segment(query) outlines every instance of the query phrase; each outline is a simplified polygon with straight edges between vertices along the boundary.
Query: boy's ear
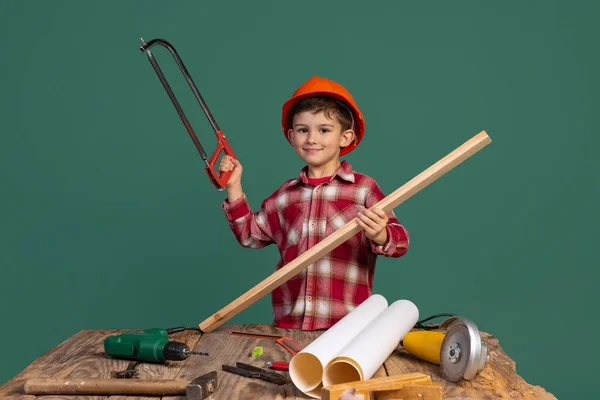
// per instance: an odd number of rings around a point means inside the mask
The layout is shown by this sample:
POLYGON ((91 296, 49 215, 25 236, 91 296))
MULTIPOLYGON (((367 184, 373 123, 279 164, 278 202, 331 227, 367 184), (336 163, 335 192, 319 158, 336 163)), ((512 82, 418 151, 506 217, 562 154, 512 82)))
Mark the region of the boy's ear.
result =
POLYGON ((287 137, 289 141, 293 143, 292 137, 293 131, 293 129, 288 129, 287 133, 287 137))
POLYGON ((355 132, 350 129, 343 132, 342 131, 341 138, 340 147, 346 147, 353 142, 355 137, 355 132))

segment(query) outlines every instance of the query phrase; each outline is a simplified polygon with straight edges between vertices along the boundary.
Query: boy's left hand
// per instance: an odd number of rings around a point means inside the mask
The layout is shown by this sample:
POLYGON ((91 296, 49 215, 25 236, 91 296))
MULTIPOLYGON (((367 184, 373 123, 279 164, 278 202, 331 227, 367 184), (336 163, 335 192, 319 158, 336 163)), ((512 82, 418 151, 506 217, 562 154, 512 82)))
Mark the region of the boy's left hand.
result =
POLYGON ((386 214, 383 210, 376 208, 366 209, 358 212, 357 221, 359 225, 365 233, 366 237, 378 244, 383 245, 387 240, 387 233, 386 226, 388 222, 388 218, 386 214))

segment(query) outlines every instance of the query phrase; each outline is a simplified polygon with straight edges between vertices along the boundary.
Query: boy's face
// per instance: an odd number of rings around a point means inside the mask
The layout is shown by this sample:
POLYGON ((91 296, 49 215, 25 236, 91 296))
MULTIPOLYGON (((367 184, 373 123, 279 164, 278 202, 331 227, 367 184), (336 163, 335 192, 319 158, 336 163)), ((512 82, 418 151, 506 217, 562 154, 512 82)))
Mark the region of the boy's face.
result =
POLYGON ((354 138, 354 132, 351 130, 342 131, 342 127, 335 115, 331 118, 322 112, 314 113, 310 111, 305 111, 295 115, 293 121, 293 127, 288 131, 288 135, 299 157, 306 162, 310 170, 319 169, 319 175, 326 176, 333 175, 339 166, 339 156, 340 148, 346 146, 351 143, 354 138))

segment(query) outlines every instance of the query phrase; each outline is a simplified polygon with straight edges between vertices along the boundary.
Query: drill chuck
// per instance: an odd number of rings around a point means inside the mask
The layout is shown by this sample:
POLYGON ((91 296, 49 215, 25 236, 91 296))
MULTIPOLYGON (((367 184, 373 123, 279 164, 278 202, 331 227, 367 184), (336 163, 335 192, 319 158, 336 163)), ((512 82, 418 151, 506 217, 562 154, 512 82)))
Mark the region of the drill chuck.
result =
POLYGON ((165 360, 179 361, 187 359, 189 356, 190 350, 188 346, 184 343, 170 341, 165 344, 163 351, 163 356, 165 360))
POLYGON ((179 361, 187 359, 191 355, 208 355, 208 353, 191 351, 189 347, 185 343, 170 341, 165 346, 163 352, 163 357, 167 360, 179 361))

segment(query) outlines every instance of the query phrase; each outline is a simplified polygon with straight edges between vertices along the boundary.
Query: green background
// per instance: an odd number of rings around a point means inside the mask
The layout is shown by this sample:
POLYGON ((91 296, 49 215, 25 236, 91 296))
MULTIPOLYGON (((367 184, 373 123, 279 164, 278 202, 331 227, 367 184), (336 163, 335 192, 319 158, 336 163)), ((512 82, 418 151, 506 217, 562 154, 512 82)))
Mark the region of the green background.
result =
MULTIPOLYGON (((280 107, 298 86, 314 74, 341 82, 353 93, 366 118, 367 133, 361 146, 346 158, 358 171, 374 176, 387 195, 482 130, 486 130, 494 142, 394 210, 411 235, 410 253, 399 259, 379 259, 374 288, 391 302, 402 297, 414 301, 423 317, 440 312, 453 312, 471 318, 483 332, 494 333, 526 382, 542 386, 559 398, 576 398, 592 391, 592 371, 597 369, 597 260, 599 184, 597 163, 599 70, 597 2, 540 1, 486 2, 283 2, 279 1, 143 2, 11 1, 0 4, 1 61, 0 116, 2 131, 0 150, 1 192, 0 252, 2 320, 0 382, 5 382, 51 348, 82 329, 166 327, 197 324, 272 273, 278 254, 274 246, 259 251, 242 248, 234 239, 220 206, 225 195, 210 184, 201 159, 145 55, 139 52, 140 39, 165 38, 175 46, 244 167, 244 188, 255 209, 283 181, 297 175, 302 165, 280 132, 280 107)), ((209 155, 216 145, 213 132, 168 51, 156 46, 153 51, 209 155)), ((271 323, 270 295, 265 297, 228 322, 235 323, 271 323)))

